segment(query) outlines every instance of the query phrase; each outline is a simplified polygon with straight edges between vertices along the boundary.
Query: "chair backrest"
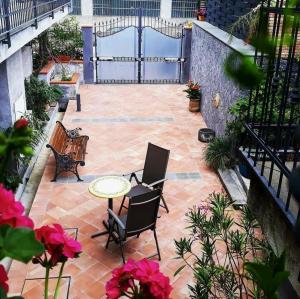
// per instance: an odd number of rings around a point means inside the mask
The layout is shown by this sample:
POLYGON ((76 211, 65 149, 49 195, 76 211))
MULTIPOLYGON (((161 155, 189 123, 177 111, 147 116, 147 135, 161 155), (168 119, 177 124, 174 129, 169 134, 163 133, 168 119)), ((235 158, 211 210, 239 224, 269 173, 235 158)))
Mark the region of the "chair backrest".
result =
POLYGON ((141 195, 130 198, 129 201, 128 211, 126 225, 126 232, 128 235, 135 234, 155 227, 156 223, 157 216, 160 203, 161 189, 155 189, 141 195))
MULTIPOLYGON (((170 151, 160 147, 151 143, 148 143, 148 147, 146 156, 142 178, 142 182, 148 184, 150 184, 154 182, 165 178, 166 174, 169 157, 170 151)), ((161 188, 164 185, 162 184, 158 186, 161 188)))

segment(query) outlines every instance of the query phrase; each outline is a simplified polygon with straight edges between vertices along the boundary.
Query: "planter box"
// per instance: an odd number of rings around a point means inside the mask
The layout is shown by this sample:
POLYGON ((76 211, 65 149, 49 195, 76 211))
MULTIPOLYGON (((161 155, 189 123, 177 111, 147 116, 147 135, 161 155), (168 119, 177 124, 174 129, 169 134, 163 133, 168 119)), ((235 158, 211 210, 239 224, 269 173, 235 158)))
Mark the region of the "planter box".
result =
POLYGON ((50 81, 50 85, 56 85, 60 87, 64 92, 65 97, 69 98, 70 99, 76 99, 76 95, 79 91, 80 79, 80 74, 78 73, 74 73, 71 80, 70 81, 54 80, 50 81))
POLYGON ((71 60, 67 62, 57 63, 56 64, 55 69, 55 73, 58 74, 60 74, 61 73, 62 65, 68 68, 71 74, 72 73, 79 73, 80 75, 80 83, 83 83, 83 61, 81 60, 71 60))
POLYGON ((38 78, 39 80, 43 80, 47 82, 47 84, 50 84, 51 79, 54 77, 56 70, 56 65, 54 61, 49 61, 48 64, 43 67, 39 73, 38 78))
MULTIPOLYGON (((43 278, 32 278, 28 279, 25 279, 23 286, 21 295, 25 298, 41 298, 45 297, 43 295, 45 279, 43 278)), ((68 299, 69 297, 70 290, 71 278, 70 276, 63 276, 61 280, 60 286, 60 290, 58 298, 61 299, 68 299)), ((49 298, 52 298, 58 278, 56 277, 50 277, 49 284, 49 298)))

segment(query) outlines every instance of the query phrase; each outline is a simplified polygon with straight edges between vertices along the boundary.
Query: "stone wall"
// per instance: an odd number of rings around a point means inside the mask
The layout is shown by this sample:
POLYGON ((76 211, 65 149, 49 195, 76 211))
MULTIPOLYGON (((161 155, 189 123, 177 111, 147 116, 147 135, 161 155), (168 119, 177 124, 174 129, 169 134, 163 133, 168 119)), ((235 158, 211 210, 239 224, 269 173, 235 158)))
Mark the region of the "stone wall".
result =
MULTIPOLYGON (((287 260, 286 266, 290 274, 289 280, 296 293, 300 296, 300 283, 298 279, 300 271, 300 244, 296 241, 295 234, 290 227, 278 206, 262 184, 256 177, 252 177, 248 197, 248 204, 261 226, 263 231, 275 253, 280 253, 284 250, 286 250, 287 260)), ((293 299, 298 297, 293 294, 287 295, 287 291, 285 291, 285 296, 279 298, 293 299)))
POLYGON ((242 40, 232 37, 231 42, 228 34, 220 29, 206 22, 194 21, 192 33, 192 40, 191 61, 190 76, 191 80, 198 82, 202 87, 201 113, 208 127, 216 131, 217 135, 224 134, 226 123, 229 119, 228 109, 232 106, 235 101, 241 97, 247 96, 247 92, 241 90, 225 75, 223 66, 226 58, 232 51, 236 51, 245 53, 250 56, 254 56, 254 51, 252 47, 245 44, 242 40), (217 109, 213 104, 216 96, 220 99, 219 106, 217 109))

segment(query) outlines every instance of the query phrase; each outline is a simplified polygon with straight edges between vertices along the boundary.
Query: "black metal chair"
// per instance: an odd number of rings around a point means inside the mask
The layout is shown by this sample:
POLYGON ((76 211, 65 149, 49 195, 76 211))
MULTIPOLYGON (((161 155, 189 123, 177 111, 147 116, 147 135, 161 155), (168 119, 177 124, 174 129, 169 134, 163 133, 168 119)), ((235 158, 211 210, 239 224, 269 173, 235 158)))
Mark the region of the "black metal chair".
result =
POLYGON ((153 257, 157 255, 159 260, 161 260, 161 258, 156 232, 156 224, 158 211, 160 203, 161 191, 160 189, 156 189, 129 199, 128 213, 121 216, 117 216, 111 209, 107 209, 110 216, 110 221, 109 236, 106 244, 106 248, 108 248, 109 242, 113 240, 120 246, 123 263, 125 263, 124 251, 123 249, 124 243, 128 237, 135 236, 139 237, 142 232, 149 230, 149 229, 153 231, 157 250, 157 253, 147 258, 153 257))
POLYGON ((166 174, 170 151, 158 146, 148 142, 148 146, 144 166, 144 168, 140 170, 123 175, 126 176, 130 175, 130 183, 134 177, 137 185, 133 186, 128 194, 124 196, 118 213, 120 215, 123 208, 128 208, 124 205, 126 197, 134 197, 142 194, 148 192, 153 189, 159 188, 161 191, 162 207, 166 209, 167 213, 169 213, 169 209, 163 195, 163 187, 166 180, 166 174), (138 179, 137 173, 143 171, 141 180, 138 179))

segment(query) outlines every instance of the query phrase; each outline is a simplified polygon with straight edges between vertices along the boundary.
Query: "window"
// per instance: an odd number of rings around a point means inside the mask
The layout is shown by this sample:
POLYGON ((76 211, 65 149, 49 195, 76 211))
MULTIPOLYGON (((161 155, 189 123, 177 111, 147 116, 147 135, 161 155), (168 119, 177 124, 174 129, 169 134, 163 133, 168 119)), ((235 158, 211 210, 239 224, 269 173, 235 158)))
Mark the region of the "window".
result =
POLYGON ((81 15, 81 0, 72 0, 72 7, 73 9, 72 14, 77 15, 81 15))
POLYGON ((136 16, 138 13, 138 8, 142 8, 142 16, 159 17, 160 15, 160 0, 150 0, 146 1, 142 0, 93 0, 93 14, 101 16, 136 16))
POLYGON ((198 8, 198 5, 199 1, 197 0, 172 0, 172 12, 171 14, 172 18, 195 18, 195 12, 198 8))

